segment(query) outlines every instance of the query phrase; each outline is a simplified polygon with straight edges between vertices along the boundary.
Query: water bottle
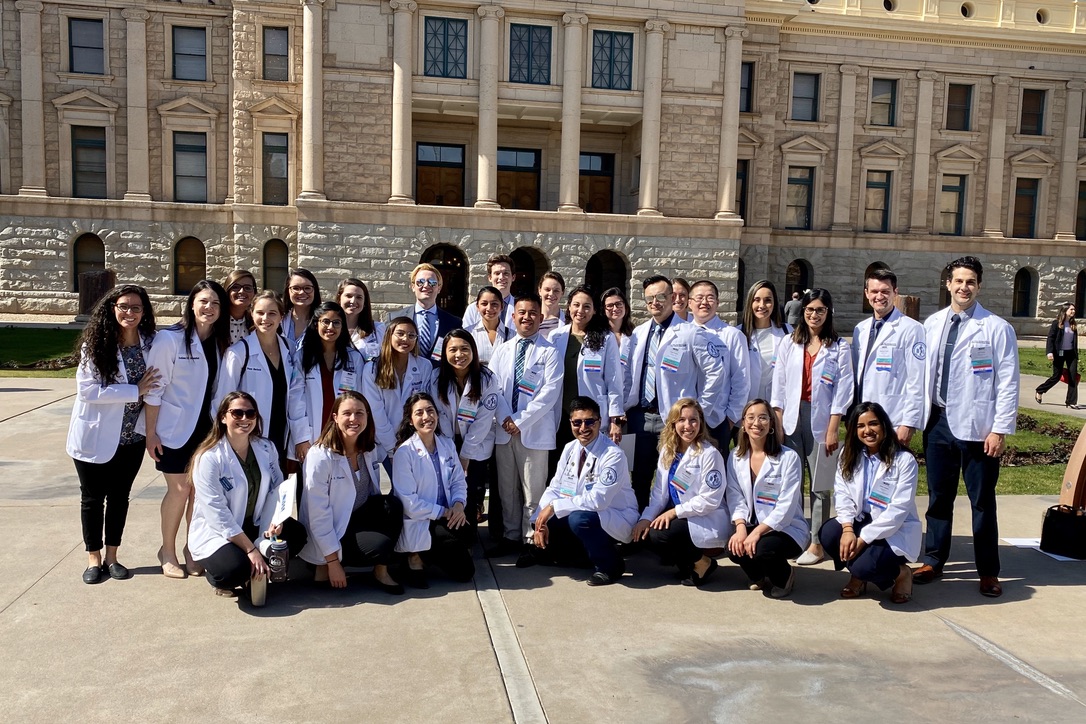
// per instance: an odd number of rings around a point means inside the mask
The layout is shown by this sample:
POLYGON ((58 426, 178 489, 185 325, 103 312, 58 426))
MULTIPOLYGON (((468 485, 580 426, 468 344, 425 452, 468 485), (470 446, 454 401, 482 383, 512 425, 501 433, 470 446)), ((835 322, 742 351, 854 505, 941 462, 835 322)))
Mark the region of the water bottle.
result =
POLYGON ((268 550, 268 565, 270 573, 269 578, 270 582, 281 583, 287 581, 287 572, 289 557, 288 543, 278 538, 274 538, 271 543, 268 550))

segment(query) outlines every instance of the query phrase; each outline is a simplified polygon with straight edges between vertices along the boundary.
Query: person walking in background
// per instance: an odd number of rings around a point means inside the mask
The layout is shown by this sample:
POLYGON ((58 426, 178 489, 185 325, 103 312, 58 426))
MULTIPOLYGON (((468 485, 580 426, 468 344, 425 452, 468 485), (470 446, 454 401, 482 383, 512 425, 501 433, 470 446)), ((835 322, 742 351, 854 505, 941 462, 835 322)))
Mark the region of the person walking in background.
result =
POLYGON ((786 323, 793 328, 798 324, 802 316, 802 304, 800 300, 801 296, 799 292, 793 292, 790 300, 784 306, 784 314, 786 323))
POLYGON ((1073 409, 1080 409, 1077 403, 1078 368, 1077 363, 1077 339, 1076 308, 1073 303, 1063 306, 1050 327, 1046 341, 1046 352, 1048 360, 1053 364, 1053 375, 1036 388, 1035 401, 1041 404, 1043 395, 1066 376, 1067 390, 1065 405, 1073 409))

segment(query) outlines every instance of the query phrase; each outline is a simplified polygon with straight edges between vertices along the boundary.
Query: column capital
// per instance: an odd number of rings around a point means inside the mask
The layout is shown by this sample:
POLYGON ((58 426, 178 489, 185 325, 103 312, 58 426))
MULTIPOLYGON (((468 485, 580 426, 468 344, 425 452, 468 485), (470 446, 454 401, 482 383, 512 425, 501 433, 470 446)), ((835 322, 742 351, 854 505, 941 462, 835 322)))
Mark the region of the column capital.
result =
POLYGON ((723 30, 726 38, 733 38, 744 39, 749 37, 750 33, 745 27, 733 26, 729 26, 723 30))
POLYGON ((122 10, 121 14, 124 19, 129 22, 146 22, 150 16, 149 12, 140 8, 126 8, 122 10))
POLYGON ((503 8, 495 5, 485 5, 477 8, 476 12, 479 17, 485 19, 489 18, 500 19, 505 16, 505 12, 503 8))
POLYGON ((579 25, 580 26, 586 26, 588 22, 588 15, 581 13, 565 13, 562 17, 562 24, 565 26, 579 25))
POLYGON ((305 6, 313 6, 311 5, 323 6, 326 0, 300 0, 300 4, 304 7, 305 6))
POLYGON ((645 31, 650 34, 655 33, 667 33, 670 29, 670 24, 665 21, 657 19, 652 19, 645 22, 645 31))
POLYGON ((841 74, 845 76, 854 76, 858 75, 861 71, 860 66, 854 65, 842 65, 839 69, 841 74))
POLYGON ((1067 87, 1068 91, 1077 91, 1081 92, 1086 90, 1086 81, 1076 80, 1072 80, 1067 82, 1067 87))
POLYGON ((417 10, 417 3, 412 0, 390 0, 389 5, 390 9, 397 13, 403 12, 411 14, 417 10))
POLYGON ((932 71, 918 71, 917 74, 918 79, 922 81, 934 81, 938 79, 938 74, 932 71))
POLYGON ((23 13, 41 13, 43 9, 43 2, 36 0, 19 0, 16 3, 16 8, 23 13))
POLYGON ((992 83, 996 86, 1008 86, 1011 82, 1012 79, 1008 76, 1002 75, 992 76, 992 83))

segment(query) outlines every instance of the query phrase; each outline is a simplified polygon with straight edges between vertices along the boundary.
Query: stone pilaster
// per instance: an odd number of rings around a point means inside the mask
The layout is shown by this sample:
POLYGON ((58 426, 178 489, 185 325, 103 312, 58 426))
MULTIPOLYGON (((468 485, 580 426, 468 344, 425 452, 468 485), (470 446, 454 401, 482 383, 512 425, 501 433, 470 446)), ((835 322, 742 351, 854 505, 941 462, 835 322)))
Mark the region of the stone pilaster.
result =
POLYGON ((1079 140, 1082 134, 1083 92, 1086 87, 1086 81, 1068 81, 1067 86, 1066 105, 1061 154, 1057 211, 1055 240, 1075 241, 1075 231, 1078 185, 1077 168, 1079 140))
POLYGON ((559 196, 559 211, 582 212, 579 202, 580 133, 581 100, 583 77, 583 58, 582 54, 584 29, 588 21, 587 15, 579 13, 566 13, 562 19, 564 30, 564 56, 559 196))
POLYGON ((737 219, 735 205, 739 120, 739 99, 741 86, 742 54, 743 39, 750 35, 748 30, 738 27, 729 27, 724 30, 725 37, 724 88, 721 126, 717 190, 718 195, 716 219, 737 219))
POLYGON ((20 14, 20 62, 21 76, 20 95, 22 135, 21 144, 23 157, 22 172, 22 183, 18 194, 26 196, 47 196, 45 176, 44 101, 42 51, 41 16, 44 4, 37 0, 20 0, 15 4, 20 14))
POLYGON ((391 194, 388 204, 415 204, 412 192, 411 170, 413 166, 412 149, 412 126, 413 22, 417 4, 411 0, 391 0, 389 5, 394 14, 393 21, 393 66, 391 194))
POLYGON ((841 65, 840 70, 841 76, 834 194, 833 213, 831 231, 852 231, 851 213, 852 209, 851 196, 853 181, 853 156, 855 133, 855 108, 856 78, 860 71, 860 67, 853 65, 841 65))
MULTIPOLYGON (((126 56, 127 68, 127 171, 128 187, 124 195, 125 200, 136 201, 151 201, 149 179, 148 89, 146 25, 150 13, 140 8, 127 8, 121 11, 126 23, 127 52, 126 56)), ((209 174, 215 173, 215 169, 208 169, 209 174)))
POLYGON ((987 175, 982 236, 990 238, 1003 238, 1002 223, 1004 205, 1003 188, 1007 127, 1008 95, 1011 79, 1007 76, 996 76, 991 79, 994 86, 992 103, 990 108, 991 118, 987 165, 987 175))
POLYGON ((650 20, 645 23, 646 40, 643 103, 638 215, 661 216, 658 207, 658 197, 663 71, 663 50, 664 34, 671 28, 665 21, 650 20))
POLYGON ((498 79, 502 44, 500 37, 500 22, 505 13, 502 8, 492 5, 478 7, 477 13, 481 20, 478 134, 479 139, 477 189, 475 208, 500 208, 497 199, 497 165, 498 79))
POLYGON ((324 0, 301 0, 303 8, 303 65, 301 146, 302 154, 302 182, 299 198, 321 200, 326 198, 324 191, 323 124, 323 12, 324 0))
POLYGON ((937 77, 935 73, 928 71, 919 71, 917 75, 919 80, 914 144, 910 223, 908 229, 909 233, 931 233, 931 227, 928 222, 929 204, 929 181, 932 126, 933 119, 932 108, 934 81, 937 77))

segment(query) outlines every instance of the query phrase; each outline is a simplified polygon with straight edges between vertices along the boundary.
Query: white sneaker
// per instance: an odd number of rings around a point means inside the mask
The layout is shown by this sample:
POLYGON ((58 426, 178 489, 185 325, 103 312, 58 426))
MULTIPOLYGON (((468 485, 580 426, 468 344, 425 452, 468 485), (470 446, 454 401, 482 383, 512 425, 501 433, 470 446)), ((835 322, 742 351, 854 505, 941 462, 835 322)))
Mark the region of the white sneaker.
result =
POLYGON ((796 560, 796 564, 802 566, 811 566, 816 565, 825 560, 825 556, 819 556, 807 550, 800 556, 796 560))
POLYGON ((749 585, 749 590, 754 591, 761 591, 770 589, 772 585, 768 578, 764 578, 759 581, 753 582, 749 585))
POLYGON ((267 576, 263 574, 259 574, 256 576, 252 577, 250 584, 250 592, 251 602, 254 607, 263 607, 266 601, 267 587, 267 576))
POLYGON ((788 597, 792 592, 794 584, 795 568, 791 568, 789 578, 784 588, 773 586, 768 594, 773 598, 780 599, 788 597))

